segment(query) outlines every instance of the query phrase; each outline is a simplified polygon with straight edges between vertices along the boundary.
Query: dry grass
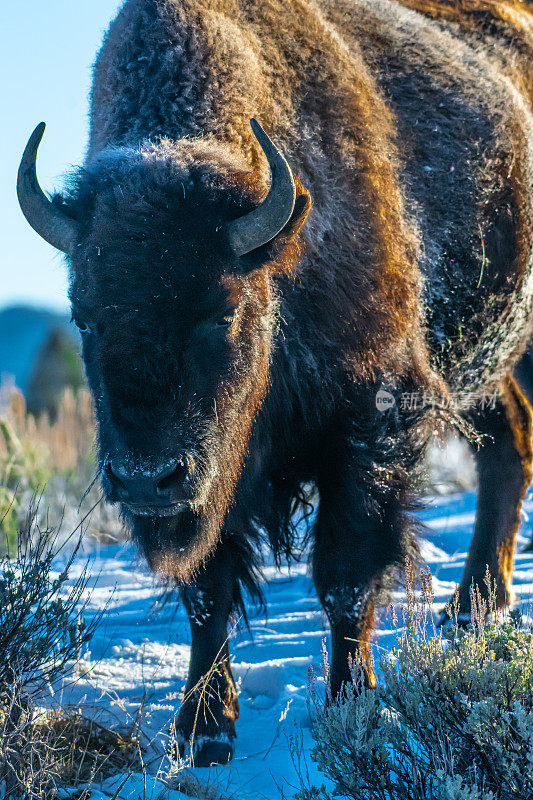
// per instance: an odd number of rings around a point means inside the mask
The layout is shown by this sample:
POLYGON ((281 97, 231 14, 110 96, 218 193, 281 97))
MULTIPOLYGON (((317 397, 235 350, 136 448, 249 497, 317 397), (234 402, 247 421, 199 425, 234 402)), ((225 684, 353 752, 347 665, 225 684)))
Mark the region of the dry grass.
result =
POLYGON ((24 527, 28 510, 37 494, 42 495, 37 520, 41 527, 61 527, 65 530, 73 530, 92 509, 87 525, 87 534, 100 541, 115 541, 123 537, 116 510, 103 503, 94 457, 95 430, 91 399, 88 390, 81 390, 75 395, 69 390, 65 391, 59 405, 56 420, 52 423, 46 413, 37 419, 27 412, 23 395, 12 387, 0 387, 0 526, 4 535, 4 544, 14 545, 19 531, 24 527))
POLYGON ((69 713, 61 709, 52 711, 40 711, 35 718, 32 726, 36 739, 51 744, 49 752, 49 766, 63 783, 71 786, 103 780, 108 777, 135 769, 142 771, 139 741, 135 733, 125 730, 121 732, 112 730, 87 717, 75 712, 69 713))
POLYGON ((51 800, 62 787, 77 788, 81 785, 95 785, 118 773, 142 772, 143 768, 140 744, 135 731, 114 731, 73 710, 25 709, 18 701, 9 703, 0 714, 0 784, 5 786, 5 798, 11 800, 22 798, 29 800, 51 800))
POLYGON ((0 460, 4 460, 13 454, 13 443, 8 440, 15 436, 19 445, 25 451, 28 447, 35 448, 46 462, 47 467, 54 475, 72 472, 79 466, 80 460, 90 459, 94 442, 94 420, 90 395, 87 390, 80 390, 75 396, 69 388, 65 391, 59 405, 56 422, 51 423, 47 414, 43 413, 38 419, 27 413, 25 399, 20 391, 11 388, 3 398, 2 431, 3 435, 0 441, 0 460))

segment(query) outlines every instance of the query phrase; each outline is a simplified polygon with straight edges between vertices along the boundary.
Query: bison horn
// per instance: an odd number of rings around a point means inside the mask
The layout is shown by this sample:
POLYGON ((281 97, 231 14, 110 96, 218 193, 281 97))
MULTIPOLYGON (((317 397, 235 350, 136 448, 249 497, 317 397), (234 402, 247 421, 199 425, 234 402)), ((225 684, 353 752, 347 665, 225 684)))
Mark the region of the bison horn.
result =
POLYGON ((271 240, 280 232, 290 219, 295 205, 296 193, 295 185, 291 170, 283 155, 272 142, 261 126, 255 119, 251 119, 250 123, 255 136, 267 158, 272 176, 270 189, 265 199, 257 208, 245 215, 228 224, 228 236, 233 252, 241 257, 271 240))
POLYGON ((47 198, 39 184, 36 172, 36 161, 37 151, 45 130, 45 122, 40 122, 32 133, 25 148, 18 171, 17 186, 17 193, 20 206, 23 213, 30 226, 46 241, 54 247, 65 253, 71 253, 77 232, 78 223, 66 215, 47 198))

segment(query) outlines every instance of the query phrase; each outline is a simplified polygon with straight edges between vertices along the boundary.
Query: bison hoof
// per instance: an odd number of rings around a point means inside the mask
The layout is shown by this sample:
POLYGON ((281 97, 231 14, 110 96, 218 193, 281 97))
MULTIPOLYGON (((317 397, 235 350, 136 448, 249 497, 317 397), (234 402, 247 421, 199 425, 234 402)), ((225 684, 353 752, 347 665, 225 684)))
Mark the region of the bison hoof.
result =
POLYGON ((233 742, 227 741, 222 741, 213 739, 204 741, 196 747, 192 747, 194 751, 193 758, 194 767, 206 767, 219 764, 227 764, 232 760, 234 751, 234 746, 233 742))
POLYGON ((178 754, 181 759, 191 759, 191 766, 196 767, 208 767, 216 765, 223 765, 227 764, 232 760, 234 752, 234 738, 212 736, 214 737, 201 736, 193 740, 191 749, 191 743, 183 741, 178 743, 178 754))

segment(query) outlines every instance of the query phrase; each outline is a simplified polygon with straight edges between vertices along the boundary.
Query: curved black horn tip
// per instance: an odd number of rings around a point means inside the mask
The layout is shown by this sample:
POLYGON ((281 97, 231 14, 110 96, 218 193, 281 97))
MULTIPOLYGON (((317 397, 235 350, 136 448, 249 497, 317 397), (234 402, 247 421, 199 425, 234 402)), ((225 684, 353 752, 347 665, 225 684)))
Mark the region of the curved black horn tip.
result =
POLYGON ((37 124, 30 137, 28 142, 28 146, 38 146, 42 139, 45 131, 46 125, 45 121, 41 121, 41 122, 37 124))
POLYGON ((268 136, 259 122, 254 118, 250 118, 250 124, 251 128, 257 140, 263 149, 267 148, 271 148, 271 142, 268 136))
POLYGON ((17 194, 21 210, 30 225, 44 240, 57 249, 67 254, 71 252, 73 243, 78 232, 78 223, 64 213, 51 202, 40 187, 36 171, 36 159, 38 148, 44 134, 46 123, 42 121, 34 129, 27 142, 19 167, 17 177, 17 194))

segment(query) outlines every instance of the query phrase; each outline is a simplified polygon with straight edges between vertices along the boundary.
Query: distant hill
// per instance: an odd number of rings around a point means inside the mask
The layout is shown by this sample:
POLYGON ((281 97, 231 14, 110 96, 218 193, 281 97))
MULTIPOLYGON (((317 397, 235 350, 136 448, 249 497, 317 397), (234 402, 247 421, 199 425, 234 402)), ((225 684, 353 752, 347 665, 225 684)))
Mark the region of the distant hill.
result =
POLYGON ((7 375, 14 376, 16 384, 25 393, 28 387, 28 381, 34 367, 37 357, 54 329, 63 329, 70 335, 77 346, 78 340, 68 315, 28 306, 12 306, 0 310, 0 375, 7 375))

